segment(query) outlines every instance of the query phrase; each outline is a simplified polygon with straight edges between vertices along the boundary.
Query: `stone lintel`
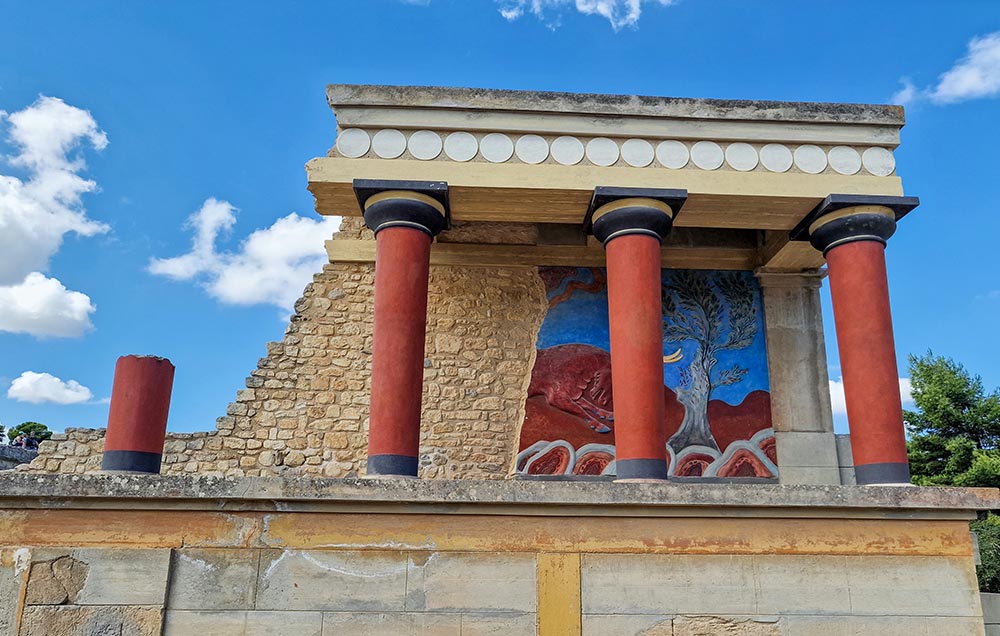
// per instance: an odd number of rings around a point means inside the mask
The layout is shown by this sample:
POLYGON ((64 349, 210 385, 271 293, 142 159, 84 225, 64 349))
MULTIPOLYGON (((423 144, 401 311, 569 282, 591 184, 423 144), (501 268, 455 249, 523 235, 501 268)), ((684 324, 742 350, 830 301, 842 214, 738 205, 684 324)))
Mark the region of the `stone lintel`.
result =
POLYGON ((619 484, 595 481, 364 480, 360 479, 244 478, 110 475, 46 475, 4 474, 0 476, 0 509, 159 509, 269 511, 339 511, 408 514, 460 514, 564 516, 582 514, 601 516, 723 516, 738 513, 748 516, 779 517, 881 518, 970 518, 972 511, 1000 508, 1000 492, 996 489, 713 484, 619 484))

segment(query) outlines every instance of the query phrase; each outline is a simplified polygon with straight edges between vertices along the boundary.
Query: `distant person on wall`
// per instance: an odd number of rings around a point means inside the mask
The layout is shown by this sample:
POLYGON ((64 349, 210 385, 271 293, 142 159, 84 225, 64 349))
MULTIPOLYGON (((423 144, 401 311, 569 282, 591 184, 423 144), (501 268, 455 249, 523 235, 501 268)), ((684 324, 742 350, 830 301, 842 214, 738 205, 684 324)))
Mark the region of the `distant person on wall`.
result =
POLYGON ((23 435, 19 434, 10 442, 11 446, 20 448, 24 448, 25 444, 25 439, 23 435))
POLYGON ((39 445, 39 441, 35 436, 35 432, 29 432, 27 437, 24 441, 24 448, 31 450, 37 450, 39 445))

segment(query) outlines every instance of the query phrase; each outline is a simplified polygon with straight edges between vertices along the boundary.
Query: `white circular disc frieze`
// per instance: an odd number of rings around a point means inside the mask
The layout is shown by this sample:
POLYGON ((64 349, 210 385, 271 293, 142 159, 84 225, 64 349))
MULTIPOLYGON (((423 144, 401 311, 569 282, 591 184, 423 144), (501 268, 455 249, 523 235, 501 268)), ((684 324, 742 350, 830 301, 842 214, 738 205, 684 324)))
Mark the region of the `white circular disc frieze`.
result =
POLYGON ((861 169, 862 161, 860 154, 853 148, 845 146, 838 146, 831 149, 828 153, 830 167, 839 174, 848 175, 856 174, 861 169))
POLYGON ((518 158, 525 163, 530 164, 538 164, 543 162, 549 156, 549 146, 545 139, 537 135, 524 135, 519 138, 515 145, 515 152, 518 158))
POLYGON ((376 133, 372 141, 372 146, 376 155, 384 159, 395 159, 402 155, 406 148, 407 143, 406 138, 399 130, 391 129, 385 129, 376 133))
POLYGON ((727 163, 736 170, 741 171, 752 171, 758 164, 759 160, 757 152, 750 144, 740 142, 727 145, 725 152, 725 158, 727 163))
POLYGON ((668 140, 660 143, 657 147, 655 152, 657 160, 660 164, 667 168, 674 169, 680 169, 684 167, 688 164, 690 158, 690 154, 687 147, 681 142, 673 140, 668 140))
POLYGON ((645 167, 651 164, 654 158, 655 152, 653 146, 647 141, 640 139, 629 139, 622 144, 621 151, 622 159, 629 165, 635 167, 645 167))
POLYGON ((369 150, 371 146, 371 139, 367 132, 361 129, 355 128, 352 128, 341 131, 337 138, 336 146, 339 153, 344 156, 350 158, 358 158, 364 156, 369 150))
POLYGON ((465 162, 474 158, 478 152, 479 148, 478 142, 475 136, 466 132, 453 132, 444 140, 444 152, 451 160, 459 162, 465 162))
POLYGON ((589 141, 586 146, 586 157, 594 164, 600 166, 610 166, 616 163, 619 157, 619 148, 616 142, 607 138, 594 138, 589 141))
POLYGON ((761 148, 759 155, 761 164, 769 171, 779 173, 783 173, 790 169, 793 163, 793 156, 788 147, 780 144, 767 144, 761 148))
POLYGON ((862 156, 863 165, 867 171, 876 176, 889 176, 895 169, 895 161, 892 152, 884 148, 876 147, 866 149, 862 156))
POLYGON ((492 163, 502 163, 507 161, 513 156, 514 148, 514 144, 508 136, 500 133, 491 133, 484 136, 480 143, 480 152, 486 160, 492 163))
POLYGON ((691 151, 691 160, 697 167, 707 170, 715 170, 722 166, 724 159, 724 154, 722 148, 714 142, 708 141, 699 141, 692 146, 691 151))
POLYGON ((796 148, 794 152, 794 161, 796 166, 804 172, 811 174, 818 174, 824 171, 827 166, 827 155, 822 149, 814 145, 803 145, 796 148))
POLYGON ((563 165, 576 165, 582 160, 585 154, 585 149, 583 144, 579 139, 569 136, 561 136, 552 141, 551 148, 551 153, 554 160, 563 165))
POLYGON ((443 144, 439 134, 433 131, 421 130, 411 134, 408 143, 408 149, 411 155, 420 160, 432 160, 439 156, 443 148, 443 144))

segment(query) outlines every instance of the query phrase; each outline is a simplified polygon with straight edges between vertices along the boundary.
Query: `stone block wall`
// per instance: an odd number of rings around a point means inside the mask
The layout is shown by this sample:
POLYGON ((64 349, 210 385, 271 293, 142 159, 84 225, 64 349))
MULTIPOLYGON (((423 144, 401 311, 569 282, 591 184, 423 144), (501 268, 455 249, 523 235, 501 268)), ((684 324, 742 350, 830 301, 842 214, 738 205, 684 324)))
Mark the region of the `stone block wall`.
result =
MULTIPOLYGON (((162 473, 238 476, 299 475, 341 477, 365 474, 371 357, 374 265, 337 262, 326 266, 306 288, 281 342, 268 343, 267 352, 212 431, 188 434, 168 433, 164 451, 162 473)), ((511 473, 535 350, 535 340, 548 303, 536 267, 465 267, 435 266, 431 268, 424 382, 420 472, 422 478, 505 478, 511 473)), ((30 472, 90 473, 100 469, 104 430, 75 428, 42 444, 37 460, 18 469, 30 472)), ((486 240, 522 243, 533 240, 534 225, 489 228, 460 226, 442 236, 442 240, 486 240)), ((375 240, 360 219, 345 218, 337 238, 375 240)))

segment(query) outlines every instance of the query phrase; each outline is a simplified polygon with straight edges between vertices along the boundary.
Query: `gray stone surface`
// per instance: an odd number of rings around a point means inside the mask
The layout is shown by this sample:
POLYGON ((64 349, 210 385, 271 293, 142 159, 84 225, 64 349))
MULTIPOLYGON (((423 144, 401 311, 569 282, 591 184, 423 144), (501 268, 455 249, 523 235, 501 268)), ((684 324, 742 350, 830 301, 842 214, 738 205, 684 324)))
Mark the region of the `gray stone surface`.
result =
POLYGON ((982 622, 978 583, 970 559, 962 560, 937 557, 845 556, 851 599, 851 613, 858 616, 867 615, 970 617, 970 611, 982 622))
POLYGON ((163 636, 320 636, 323 632, 323 616, 321 612, 301 611, 198 611, 170 610, 165 613, 163 636))
POLYGON ((331 613, 324 613, 323 631, 322 636, 457 636, 463 636, 462 625, 463 617, 459 614, 399 613, 331 613))
POLYGON ((536 555, 523 553, 437 553, 410 555, 406 583, 406 611, 509 612, 536 612, 536 555))
POLYGON ((406 594, 407 558, 402 552, 374 551, 326 551, 264 550, 261 554, 256 608, 274 610, 319 610, 369 612, 402 611, 406 594))
POLYGON ((1000 594, 992 593, 983 593, 980 595, 984 618, 984 622, 989 625, 1000 625, 1000 594))
POLYGON ((32 554, 32 580, 37 568, 46 587, 33 592, 34 580, 29 583, 28 604, 55 604, 66 602, 81 605, 142 605, 162 607, 165 600, 170 560, 170 550, 162 549, 82 548, 69 550, 51 549, 35 549, 32 554), (65 592, 65 600, 57 598, 60 586, 65 592), (53 576, 47 575, 46 566, 53 576))
POLYGON ((511 513, 551 512, 552 506, 579 507, 598 505, 607 513, 639 506, 655 509, 688 508, 729 506, 820 510, 824 509, 885 510, 932 516, 949 512, 1000 508, 1000 493, 997 489, 925 488, 742 484, 624 484, 607 482, 531 481, 304 479, 289 478, 232 478, 172 476, 23 474, 0 472, 0 507, 15 509, 38 507, 70 508, 99 506, 108 509, 143 507, 217 510, 236 503, 244 510, 332 511, 341 506, 374 511, 406 503, 408 512, 452 511, 460 504, 465 512, 475 510, 511 513))
POLYGON ((418 86, 341 85, 327 86, 327 98, 330 106, 397 106, 447 108, 471 110, 512 110, 623 116, 632 115, 710 119, 767 120, 789 122, 872 123, 902 126, 904 122, 903 109, 899 106, 852 104, 673 98, 626 95, 582 94, 575 93, 418 86))
POLYGON ((4 444, 0 444, 0 471, 9 470, 21 464, 28 463, 34 459, 37 455, 37 451, 13 447, 4 444))
POLYGON ((19 614, 21 593, 26 584, 27 576, 30 566, 30 550, 24 548, 20 549, 0 549, 0 636, 17 636, 17 619, 19 614))
POLYGON ((172 557, 171 578, 167 606, 174 610, 244 610, 253 608, 256 591, 260 551, 245 549, 189 549, 175 550, 172 557))
POLYGON ((850 436, 846 434, 839 434, 835 436, 837 453, 841 476, 841 484, 848 486, 856 486, 856 477, 854 469, 851 442, 850 436))
POLYGON ((583 615, 582 620, 582 636, 645 636, 651 632, 655 633, 654 629, 658 629, 662 632, 662 636, 672 636, 673 615, 629 615, 612 614, 608 615, 583 615))

